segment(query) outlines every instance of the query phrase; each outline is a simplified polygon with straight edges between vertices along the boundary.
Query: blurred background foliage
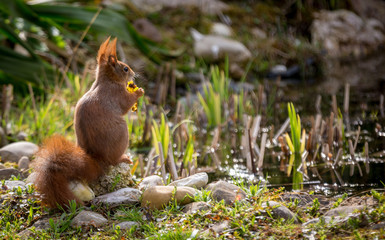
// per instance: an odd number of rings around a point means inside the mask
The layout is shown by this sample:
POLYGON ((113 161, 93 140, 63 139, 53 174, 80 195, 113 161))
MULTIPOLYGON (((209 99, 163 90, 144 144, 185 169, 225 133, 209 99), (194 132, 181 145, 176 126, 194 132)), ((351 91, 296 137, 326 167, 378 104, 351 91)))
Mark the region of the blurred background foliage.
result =
POLYGON ((59 83, 67 76, 70 64, 84 66, 86 59, 82 53, 74 53, 72 49, 78 50, 75 46, 78 42, 82 51, 91 51, 93 56, 96 48, 89 47, 87 43, 93 40, 102 41, 108 34, 117 37, 121 41, 134 46, 153 62, 159 63, 162 57, 173 55, 165 49, 158 46, 153 42, 139 35, 131 23, 127 19, 124 14, 129 14, 124 5, 114 4, 108 7, 100 5, 98 1, 59 1, 51 0, 35 2, 35 1, 14 0, 10 1, 0 1, 0 58, 0 84, 13 84, 15 92, 28 93, 28 83, 37 91, 43 90, 45 85, 51 85, 59 83), (84 40, 80 36, 84 33, 84 40))

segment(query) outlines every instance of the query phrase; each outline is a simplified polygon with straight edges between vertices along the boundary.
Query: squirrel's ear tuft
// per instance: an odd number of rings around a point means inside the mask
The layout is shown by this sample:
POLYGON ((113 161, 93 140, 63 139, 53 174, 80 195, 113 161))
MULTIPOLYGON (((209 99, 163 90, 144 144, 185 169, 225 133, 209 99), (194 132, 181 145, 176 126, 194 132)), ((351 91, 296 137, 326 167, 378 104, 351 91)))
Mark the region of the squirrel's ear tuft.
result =
POLYGON ((108 57, 108 63, 113 64, 111 65, 115 65, 117 62, 116 48, 117 38, 114 38, 108 45, 106 53, 108 57))
POLYGON ((99 49, 97 59, 98 64, 102 62, 104 60, 108 60, 106 59, 106 55, 108 56, 107 50, 108 50, 109 41, 111 37, 109 36, 106 41, 102 43, 99 49))

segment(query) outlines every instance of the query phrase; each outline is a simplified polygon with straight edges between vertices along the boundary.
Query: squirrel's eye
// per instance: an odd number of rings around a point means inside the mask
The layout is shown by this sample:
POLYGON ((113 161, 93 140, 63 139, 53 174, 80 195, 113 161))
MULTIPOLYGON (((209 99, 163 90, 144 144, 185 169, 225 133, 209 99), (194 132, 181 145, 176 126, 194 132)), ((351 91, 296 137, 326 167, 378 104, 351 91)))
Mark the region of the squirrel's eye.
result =
POLYGON ((123 70, 126 72, 128 72, 128 67, 126 65, 126 68, 125 66, 123 70))

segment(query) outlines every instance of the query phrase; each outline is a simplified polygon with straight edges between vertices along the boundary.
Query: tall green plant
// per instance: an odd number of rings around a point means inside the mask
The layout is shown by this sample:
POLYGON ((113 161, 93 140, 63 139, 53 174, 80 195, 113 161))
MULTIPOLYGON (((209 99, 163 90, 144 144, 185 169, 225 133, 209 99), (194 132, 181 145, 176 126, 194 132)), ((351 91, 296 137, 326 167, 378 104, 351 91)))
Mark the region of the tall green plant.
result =
POLYGON ((198 97, 201 104, 206 115, 208 121, 208 125, 211 127, 220 125, 222 122, 221 99, 219 94, 215 92, 214 91, 212 86, 211 83, 206 83, 208 84, 204 86, 204 98, 198 91, 198 97))
MULTIPOLYGON (((297 170, 300 166, 302 161, 301 154, 304 151, 305 141, 304 137, 302 137, 302 144, 301 141, 301 123, 299 115, 296 112, 293 103, 288 103, 288 114, 290 119, 291 139, 287 133, 286 135, 286 139, 290 149, 291 153, 288 170, 288 176, 293 168, 293 189, 298 190, 303 188, 303 174, 297 170)), ((303 132, 303 136, 305 136, 305 132, 303 132)))
POLYGON ((223 123, 225 118, 222 109, 225 102, 227 104, 230 96, 229 83, 230 83, 227 71, 229 70, 221 71, 219 70, 218 66, 213 66, 211 69, 211 81, 206 83, 203 87, 204 96, 202 96, 198 91, 198 97, 199 101, 202 106, 205 113, 210 127, 217 126, 223 123))
POLYGON ((158 143, 159 142, 161 142, 164 159, 166 159, 168 154, 168 147, 170 143, 171 139, 169 126, 166 122, 164 114, 161 115, 161 121, 159 125, 155 120, 153 120, 152 133, 153 145, 158 155, 160 154, 160 151, 158 143))
POLYGON ((193 161, 194 147, 194 139, 192 134, 189 130, 189 139, 186 146, 183 157, 183 166, 187 167, 189 163, 193 161))

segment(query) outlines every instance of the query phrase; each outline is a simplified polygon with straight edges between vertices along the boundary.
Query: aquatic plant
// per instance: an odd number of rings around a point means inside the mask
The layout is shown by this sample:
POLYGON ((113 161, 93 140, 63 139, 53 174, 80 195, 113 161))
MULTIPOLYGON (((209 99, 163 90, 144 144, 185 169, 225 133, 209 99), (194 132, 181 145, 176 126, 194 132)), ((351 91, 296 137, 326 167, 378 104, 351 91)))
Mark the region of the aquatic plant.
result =
POLYGON ((168 124, 166 123, 165 116, 164 114, 161 114, 161 119, 160 126, 154 119, 153 121, 153 125, 151 129, 152 132, 153 146, 156 150, 156 154, 160 155, 162 150, 163 154, 164 159, 167 159, 168 149, 171 139, 170 134, 170 130, 168 124), (158 142, 162 143, 161 144, 162 149, 160 149, 158 142))
POLYGON ((293 103, 288 103, 288 114, 290 119, 291 139, 287 133, 286 133, 285 137, 291 152, 289 164, 287 172, 290 177, 291 170, 293 169, 293 189, 295 190, 302 189, 303 185, 302 186, 303 180, 303 175, 301 171, 299 171, 300 166, 302 162, 302 158, 301 155, 304 150, 305 146, 305 131, 302 132, 302 142, 301 139, 301 123, 299 115, 296 112, 293 103))
POLYGON ((223 123, 225 118, 222 109, 225 107, 222 105, 227 105, 230 96, 229 85, 230 82, 228 76, 227 71, 220 71, 217 65, 216 66, 211 67, 211 81, 206 83, 203 87, 204 95, 203 97, 198 91, 198 97, 201 104, 206 115, 209 127, 217 126, 223 123))

